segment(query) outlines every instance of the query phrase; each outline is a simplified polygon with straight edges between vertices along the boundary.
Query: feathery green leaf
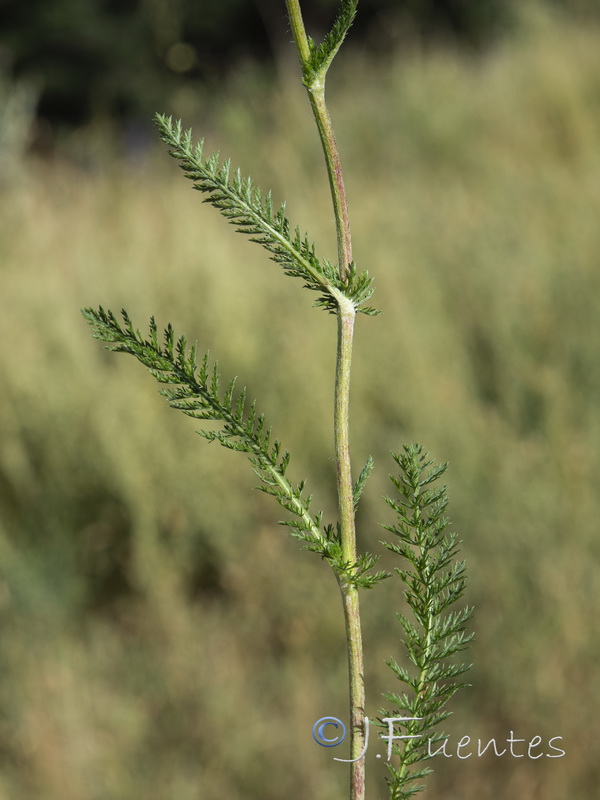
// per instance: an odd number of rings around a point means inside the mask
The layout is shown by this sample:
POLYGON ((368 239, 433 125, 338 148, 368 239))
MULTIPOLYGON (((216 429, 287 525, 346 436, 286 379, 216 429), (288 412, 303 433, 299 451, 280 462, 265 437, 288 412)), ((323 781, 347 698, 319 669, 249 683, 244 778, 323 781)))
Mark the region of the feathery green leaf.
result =
POLYGON ((358 0, 342 0, 340 9, 331 29, 324 38, 322 43, 318 46, 311 40, 309 44, 310 48, 310 58, 304 69, 304 81, 307 86, 311 85, 317 80, 323 80, 329 67, 346 36, 353 22, 356 15, 358 0))
POLYGON ((270 192, 265 197, 249 178, 242 177, 239 170, 232 173, 230 161, 221 164, 218 152, 206 158, 203 153, 203 141, 193 145, 191 130, 183 131, 181 121, 174 122, 172 118, 157 114, 155 120, 162 139, 170 148, 170 154, 180 162, 181 168, 197 189, 206 195, 205 201, 216 207, 230 223, 236 225, 238 231, 249 235, 251 240, 260 244, 269 252, 272 260, 281 265, 285 274, 302 279, 306 288, 320 293, 315 305, 335 314, 340 305, 349 300, 357 311, 370 315, 378 313, 372 308, 362 306, 373 294, 372 280, 366 271, 359 273, 352 264, 346 279, 340 278, 337 269, 325 260, 321 261, 315 254, 315 248, 306 235, 302 236, 298 227, 293 231, 285 213, 285 203, 275 212, 270 192))
POLYGON ((266 428, 264 416, 257 414, 255 404, 246 408, 246 392, 243 388, 235 398, 235 379, 229 382, 223 393, 220 387, 220 379, 217 364, 210 371, 207 355, 197 366, 194 347, 188 353, 185 337, 176 339, 172 327, 168 326, 165 332, 163 346, 159 344, 155 319, 151 319, 149 339, 144 339, 138 330, 134 329, 127 312, 122 311, 123 323, 119 323, 113 313, 100 307, 97 311, 88 307, 81 312, 92 328, 94 337, 105 342, 109 350, 128 353, 136 357, 158 381, 171 387, 161 391, 171 406, 196 419, 221 423, 218 430, 202 430, 198 432, 209 441, 216 441, 227 448, 246 453, 261 484, 260 489, 273 496, 281 506, 294 515, 294 519, 285 522, 293 536, 302 540, 311 548, 327 557, 329 544, 321 525, 321 514, 313 515, 310 510, 310 498, 304 495, 304 481, 295 488, 285 475, 289 462, 289 452, 282 453, 279 440, 271 441, 271 430, 266 428))
POLYGON ((353 488, 354 507, 356 511, 366 483, 372 472, 374 467, 374 462, 371 456, 369 456, 353 488))
POLYGON ((424 736, 446 719, 451 712, 441 710, 457 690, 467 684, 456 681, 471 665, 450 660, 467 647, 473 637, 465 631, 472 612, 468 606, 458 611, 447 610, 462 597, 465 587, 465 562, 454 560, 458 551, 456 534, 445 532, 450 521, 443 515, 448 503, 445 487, 434 488, 432 484, 446 471, 447 465, 434 465, 420 445, 405 445, 401 454, 391 454, 400 469, 399 476, 391 476, 391 481, 400 494, 399 499, 384 498, 398 516, 397 524, 383 527, 398 537, 394 543, 383 542, 384 546, 403 559, 403 566, 395 570, 405 585, 404 594, 412 619, 403 614, 397 615, 404 633, 403 641, 412 670, 392 660, 387 662, 396 676, 408 689, 402 694, 388 693, 384 696, 394 706, 394 710, 385 712, 386 717, 402 716, 419 717, 406 723, 406 733, 420 737, 403 740, 402 747, 394 744, 393 749, 399 760, 398 764, 389 764, 388 783, 392 800, 405 800, 424 788, 414 783, 427 773, 427 767, 414 770, 412 766, 428 759, 428 738, 424 736))

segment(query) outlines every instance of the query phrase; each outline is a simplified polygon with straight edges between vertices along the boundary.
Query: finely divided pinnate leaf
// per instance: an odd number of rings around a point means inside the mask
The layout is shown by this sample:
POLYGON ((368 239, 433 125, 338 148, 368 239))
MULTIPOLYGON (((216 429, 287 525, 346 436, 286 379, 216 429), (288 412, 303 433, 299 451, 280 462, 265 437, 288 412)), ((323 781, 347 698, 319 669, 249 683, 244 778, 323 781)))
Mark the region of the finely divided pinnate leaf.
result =
POLYGON ((328 558, 329 543, 321 527, 322 513, 313 514, 310 508, 312 499, 304 493, 304 481, 295 486, 288 478, 286 473, 290 458, 289 453, 282 450, 280 442, 272 437, 263 415, 257 412, 255 403, 247 405, 245 388, 235 395, 235 379, 230 381, 223 392, 217 365, 210 368, 207 354, 197 365, 195 346, 188 350, 185 337, 176 338, 172 327, 168 325, 163 337, 163 344, 159 343, 156 322, 151 319, 149 339, 145 339, 133 326, 127 312, 122 311, 123 323, 119 323, 113 313, 100 307, 97 311, 88 307, 81 313, 92 327, 93 335, 107 344, 107 349, 134 355, 160 383, 170 386, 161 391, 171 406, 196 419, 221 423, 220 429, 204 429, 198 432, 209 441, 216 441, 227 448, 246 453, 261 484, 259 489, 275 497, 280 505, 293 515, 293 519, 285 522, 293 536, 302 540, 311 548, 328 558))
POLYGON ((357 508, 366 483, 372 472, 374 467, 373 457, 369 456, 353 488, 353 498, 355 511, 357 508))
POLYGON ((318 47, 312 40, 309 41, 310 53, 310 58, 304 69, 304 82, 308 87, 316 80, 323 80, 328 68, 344 40, 353 22, 356 15, 358 0, 342 0, 341 7, 330 31, 324 38, 322 42, 318 47))
POLYGON ((391 577, 391 573, 381 570, 374 572, 369 572, 375 567, 381 557, 366 553, 359 556, 355 565, 353 565, 352 576, 352 582, 355 586, 367 589, 371 588, 386 578, 391 577))
POLYGON ((272 260, 281 265, 285 274, 302 279, 306 288, 318 292, 319 296, 315 304, 335 314, 341 303, 350 301, 356 310, 371 316, 379 312, 363 305, 373 294, 372 280, 366 271, 358 273, 354 264, 350 268, 345 279, 341 278, 336 268, 327 261, 318 259, 315 248, 306 235, 302 236, 298 228, 293 231, 285 213, 285 203, 275 211, 270 193, 263 195, 250 178, 243 178, 239 170, 232 171, 230 161, 220 162, 218 153, 205 157, 203 153, 203 141, 193 145, 191 129, 184 131, 180 121, 174 122, 171 117, 157 114, 155 119, 161 138, 170 148, 170 154, 179 161, 184 174, 194 183, 194 187, 206 195, 205 201, 216 207, 229 222, 237 226, 237 230, 250 236, 251 240, 260 244, 269 252, 272 260))
POLYGON ((451 659, 467 647, 473 636, 465 630, 474 609, 465 607, 456 612, 448 609, 463 596, 465 588, 465 563, 456 559, 458 542, 456 534, 446 532, 450 522, 444 513, 448 503, 445 487, 432 487, 446 470, 447 465, 434 465, 420 445, 405 445, 402 453, 392 455, 401 472, 390 479, 400 495, 398 499, 384 498, 398 516, 396 524, 383 527, 397 537, 395 542, 383 542, 384 546, 403 559, 403 566, 394 570, 404 583, 404 596, 411 613, 410 619, 404 614, 397 615, 404 634, 403 642, 411 669, 401 665, 392 659, 387 662, 394 674, 408 689, 401 694, 388 693, 384 696, 393 706, 393 710, 384 712, 386 717, 407 716, 421 718, 406 723, 406 733, 420 738, 403 740, 403 747, 394 745, 393 750, 399 758, 399 766, 390 763, 388 783, 392 800, 401 800, 412 796, 423 788, 414 782, 425 774, 423 767, 416 771, 408 767, 428 759, 428 739, 440 736, 432 730, 444 721, 451 713, 442 709, 457 690, 468 684, 456 680, 472 666, 451 659))
POLYGON ((232 380, 222 389, 217 363, 210 367, 207 354, 198 365, 195 346, 188 348, 185 336, 176 338, 172 326, 168 325, 160 342, 155 319, 151 318, 149 336, 146 340, 133 325, 126 311, 122 311, 123 322, 119 323, 114 314, 101 308, 84 308, 81 313, 91 326, 94 337, 104 342, 109 350, 128 353, 136 357, 160 383, 170 387, 160 390, 171 406, 198 420, 221 423, 218 429, 203 429, 198 432, 210 442, 215 441, 229 449, 245 453, 261 483, 257 488, 273 497, 293 517, 280 523, 288 528, 291 535, 304 543, 305 548, 318 553, 329 562, 336 574, 348 582, 368 588, 388 575, 382 572, 370 573, 378 559, 370 555, 360 556, 354 564, 343 560, 338 528, 322 522, 322 512, 315 513, 311 510, 312 496, 305 493, 305 480, 293 485, 287 476, 290 455, 272 435, 263 415, 258 413, 255 402, 248 405, 245 388, 236 393, 236 379, 232 380))

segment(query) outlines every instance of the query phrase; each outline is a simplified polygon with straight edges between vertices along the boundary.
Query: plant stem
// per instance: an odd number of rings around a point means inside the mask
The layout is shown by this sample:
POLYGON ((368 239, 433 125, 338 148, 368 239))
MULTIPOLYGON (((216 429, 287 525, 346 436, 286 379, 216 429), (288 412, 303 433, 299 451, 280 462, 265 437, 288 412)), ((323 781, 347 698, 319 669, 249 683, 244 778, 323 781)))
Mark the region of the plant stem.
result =
MULTIPOLYGON (((304 25, 299 0, 286 0, 289 17, 311 105, 321 139, 329 180, 336 227, 339 275, 342 279, 346 278, 352 261, 352 249, 348 208, 340 158, 329 113, 325 101, 325 69, 314 75, 309 68, 311 49, 304 25)), ((349 441, 349 409, 350 381, 355 309, 351 302, 343 298, 339 302, 334 415, 334 429, 340 533, 344 562, 354 564, 357 560, 354 504, 349 441)), ((340 577, 339 582, 343 603, 348 653, 351 745, 351 759, 358 759, 351 764, 350 800, 364 800, 365 788, 364 758, 359 758, 364 750, 365 727, 365 699, 363 653, 358 592, 357 587, 340 577)))
POLYGON ((294 39, 302 67, 306 65, 310 57, 310 48, 302 16, 299 0, 286 0, 286 4, 289 18, 292 29, 294 39))
POLYGON ((325 81, 326 69, 318 74, 309 76, 307 69, 310 57, 310 47, 302 16, 299 0, 286 0, 289 18, 301 65, 303 69, 305 83, 323 147, 332 197, 336 227, 340 276, 345 277, 352 259, 352 248, 347 200, 340 159, 332 124, 325 100, 325 81))
MULTIPOLYGON (((341 305, 338 314, 338 344, 337 353, 334 421, 339 512, 343 558, 346 563, 355 563, 357 559, 354 509, 349 444, 349 396, 352 342, 355 312, 353 307, 346 309, 341 305)), ((363 652, 358 591, 356 586, 340 580, 344 611, 348 655, 351 739, 350 745, 351 759, 358 759, 364 750, 365 727, 365 698, 363 652)), ((351 764, 350 800, 364 800, 365 786, 365 770, 364 757, 351 764)))
POLYGON ((365 794, 365 760, 362 756, 365 745, 365 698, 362 639, 358 591, 355 586, 345 587, 341 585, 345 619, 348 654, 351 740, 350 745, 351 759, 358 759, 351 763, 350 790, 350 800, 364 800, 365 794))
POLYGON ((352 258, 352 249, 348 207, 339 153, 337 146, 329 113, 325 101, 324 78, 318 84, 308 87, 309 97, 319 132, 325 156, 333 204, 336 225, 339 269, 341 278, 346 277, 352 258))

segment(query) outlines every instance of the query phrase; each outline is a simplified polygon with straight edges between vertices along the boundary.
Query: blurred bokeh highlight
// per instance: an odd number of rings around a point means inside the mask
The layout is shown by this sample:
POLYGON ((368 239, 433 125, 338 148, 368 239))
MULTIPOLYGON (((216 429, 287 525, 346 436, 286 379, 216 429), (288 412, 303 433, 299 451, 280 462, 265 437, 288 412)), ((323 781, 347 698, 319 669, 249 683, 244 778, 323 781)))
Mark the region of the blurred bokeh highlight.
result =
MULTIPOLYGON (((311 306, 311 298, 194 193, 156 139, 148 120, 154 110, 176 114, 279 200, 287 199, 289 216, 316 239, 321 256, 336 257, 320 148, 288 42, 259 51, 240 39, 227 57, 203 56, 191 33, 158 25, 166 42, 152 51, 169 69, 147 83, 145 61, 118 60, 141 35, 142 7, 175 24, 186 3, 127 3, 127 21, 112 17, 115 60, 98 73, 124 89, 121 105, 88 73, 71 76, 95 90, 61 108, 56 98, 61 47, 36 63, 34 46, 50 29, 72 38, 92 3, 31 3, 40 13, 3 30, 0 93, 0 573, 0 800, 270 800, 345 797, 347 769, 311 739, 312 723, 327 714, 347 719, 345 644, 338 587, 326 566, 276 527, 281 510, 258 492, 246 459, 200 440, 193 421, 168 409, 152 378, 131 358, 107 353, 88 334, 80 306, 126 307, 141 329, 152 313, 218 358, 224 375, 239 375, 292 455, 290 475, 308 478, 316 507, 335 515, 331 421, 336 321, 311 306)), ((472 687, 456 696, 447 730, 453 737, 525 739, 563 737, 564 758, 436 758, 426 797, 432 800, 589 800, 596 797, 600 639, 595 624, 600 612, 600 28, 591 3, 524 4, 476 24, 442 24, 438 6, 407 2, 404 16, 384 4, 368 6, 368 22, 333 67, 328 92, 347 179, 357 263, 374 274, 381 317, 358 320, 352 395, 353 456, 356 474, 370 453, 377 465, 358 514, 361 547, 381 552, 392 451, 415 439, 450 466, 447 476, 452 518, 468 562, 469 601, 475 605, 472 687), (388 30, 384 52, 377 52, 377 30, 388 30)), ((394 612, 402 608, 401 584, 393 579, 363 596, 368 717, 378 716, 382 691, 397 688, 384 659, 404 657, 394 612)), ((226 18, 209 2, 216 51, 228 20, 251 18, 264 43, 276 41, 260 16, 285 32, 284 6, 232 2, 226 18)), ((373 742, 367 756, 370 797, 385 797, 383 745, 373 742)), ((328 21, 332 6, 324 3, 310 12, 328 21)))

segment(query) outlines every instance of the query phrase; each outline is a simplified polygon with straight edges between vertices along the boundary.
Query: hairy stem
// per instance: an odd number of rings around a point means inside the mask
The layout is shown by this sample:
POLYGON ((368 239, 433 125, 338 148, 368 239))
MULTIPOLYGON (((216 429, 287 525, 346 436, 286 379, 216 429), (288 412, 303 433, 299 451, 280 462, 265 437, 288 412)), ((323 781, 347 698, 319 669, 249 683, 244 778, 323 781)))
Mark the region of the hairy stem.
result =
POLYGON ((286 0, 286 5, 295 43, 302 67, 308 62, 310 55, 310 49, 302 15, 299 0, 286 0))
POLYGON ((335 216, 340 277, 345 278, 352 260, 352 249, 348 210, 346 194, 339 154, 329 113, 325 102, 324 77, 307 87, 311 104, 319 132, 325 156, 335 216))
MULTIPOLYGON (((325 68, 314 75, 309 68, 311 48, 304 26, 299 0, 286 0, 289 17, 310 101, 322 144, 329 179, 337 236, 339 274, 342 279, 346 278, 352 261, 352 251, 348 208, 340 158, 329 113, 325 101, 325 68)), ((356 563, 356 543, 355 520, 349 439, 349 406, 352 348, 355 314, 354 304, 342 297, 338 302, 338 325, 334 417, 334 425, 337 483, 341 542, 344 562, 356 563)), ((358 592, 356 586, 340 581, 345 620, 348 655, 351 743, 351 759, 358 759, 351 764, 350 800, 364 800, 365 792, 364 758, 359 758, 364 750, 365 724, 365 700, 363 654, 358 592)))
POLYGON ((355 312, 351 302, 345 299, 340 304, 338 315, 338 329, 335 392, 334 421, 335 450, 336 460, 339 514, 341 529, 341 541, 344 560, 353 564, 356 560, 355 516, 351 468, 349 434, 349 405, 352 346, 355 312))
POLYGON ((343 602, 348 652, 349 676, 350 715, 351 740, 350 757, 353 761, 351 765, 350 800, 364 800, 365 794, 365 760, 362 756, 365 745, 365 696, 362 639, 359 603, 358 590, 355 586, 350 586, 341 584, 343 602))
POLYGON ((307 68, 310 56, 310 47, 303 20, 299 0, 286 0, 287 9, 297 50, 304 74, 304 80, 321 140, 326 163, 332 198, 336 227, 340 276, 344 278, 352 261, 352 249, 349 218, 346 193, 340 158, 331 120, 325 101, 325 80, 326 68, 307 79, 307 68))
MULTIPOLYGON (((346 300, 346 307, 341 304, 338 316, 338 336, 334 420, 338 498, 343 558, 345 562, 355 563, 357 558, 354 508, 349 443, 349 400, 352 342, 355 312, 351 304, 346 300)), ((340 582, 344 609, 348 653, 351 739, 351 759, 358 759, 364 749, 365 725, 365 698, 363 653, 358 592, 356 586, 340 582)), ((364 758, 351 763, 351 800, 363 800, 365 789, 365 775, 364 758)))

